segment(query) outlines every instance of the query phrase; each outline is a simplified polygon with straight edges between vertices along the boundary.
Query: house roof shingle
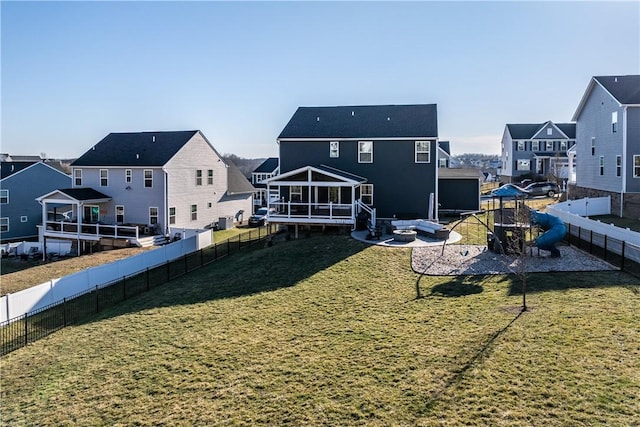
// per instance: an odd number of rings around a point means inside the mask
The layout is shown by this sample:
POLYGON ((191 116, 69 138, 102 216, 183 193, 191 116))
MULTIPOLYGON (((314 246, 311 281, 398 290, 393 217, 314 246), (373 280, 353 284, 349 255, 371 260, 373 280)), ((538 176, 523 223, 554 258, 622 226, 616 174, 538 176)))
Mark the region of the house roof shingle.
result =
POLYGON ((324 107, 299 107, 281 133, 277 139, 338 138, 391 138, 414 137, 438 137, 437 112, 437 104, 416 104, 413 105, 340 106, 324 107))
POLYGON ((73 162, 71 166, 163 166, 199 131, 195 130, 185 131, 145 132, 121 133, 110 133, 79 158, 73 162))
MULTIPOLYGON (((549 122, 533 124, 508 124, 506 125, 513 140, 530 139, 544 126, 549 122)), ((552 123, 556 126, 571 139, 575 138, 576 133, 575 131, 576 127, 575 123, 552 123)))
POLYGON ((247 194, 255 192, 255 188, 253 186, 247 179, 236 165, 230 161, 227 161, 228 166, 227 171, 227 194, 231 195, 236 194, 247 194))
POLYGON ((76 200, 81 201, 94 200, 107 199, 111 199, 111 197, 91 188, 70 188, 66 189, 59 189, 58 191, 65 194, 70 197, 76 200))
POLYGON ((4 179, 38 162, 27 162, 19 161, 17 162, 0 162, 0 179, 4 179))
POLYGON ((279 163, 279 159, 277 158, 268 158, 258 166, 253 172, 256 173, 271 173, 278 167, 279 163))
POLYGON ((620 104, 625 105, 635 104, 636 105, 640 105, 640 75, 625 75, 623 76, 598 76, 594 77, 620 104))

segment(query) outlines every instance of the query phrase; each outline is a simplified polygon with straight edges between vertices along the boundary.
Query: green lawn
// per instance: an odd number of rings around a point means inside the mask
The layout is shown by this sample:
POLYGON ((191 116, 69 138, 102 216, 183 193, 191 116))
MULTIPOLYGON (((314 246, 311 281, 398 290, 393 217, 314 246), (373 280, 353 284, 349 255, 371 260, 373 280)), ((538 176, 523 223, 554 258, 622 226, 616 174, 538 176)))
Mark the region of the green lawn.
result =
POLYGON ((429 426, 434 425, 544 426, 640 425, 640 286, 637 279, 617 272, 530 275, 527 302, 531 310, 520 314, 519 282, 507 276, 473 277, 421 277, 410 269, 410 250, 368 246, 344 236, 317 236, 250 249, 130 300, 83 325, 69 327, 4 357, 1 362, 2 425, 318 425, 429 426), (416 300, 416 283, 425 297, 416 300))

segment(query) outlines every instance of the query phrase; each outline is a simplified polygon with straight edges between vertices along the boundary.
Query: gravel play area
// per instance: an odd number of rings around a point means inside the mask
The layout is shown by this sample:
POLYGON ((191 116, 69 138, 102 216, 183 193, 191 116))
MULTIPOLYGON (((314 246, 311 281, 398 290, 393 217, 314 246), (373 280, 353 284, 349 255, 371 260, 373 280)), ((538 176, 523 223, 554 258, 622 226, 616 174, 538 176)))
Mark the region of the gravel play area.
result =
MULTIPOLYGON (((516 256, 502 255, 489 251, 486 246, 468 245, 446 245, 442 253, 442 245, 436 246, 418 247, 412 248, 412 267, 414 271, 428 275, 438 276, 453 275, 472 275, 505 274, 521 271, 519 265, 520 260, 516 256)), ((549 252, 534 248, 531 255, 524 257, 525 268, 527 272, 579 271, 593 271, 616 270, 618 269, 604 261, 570 246, 558 246, 562 256, 558 258, 551 258, 549 252)))

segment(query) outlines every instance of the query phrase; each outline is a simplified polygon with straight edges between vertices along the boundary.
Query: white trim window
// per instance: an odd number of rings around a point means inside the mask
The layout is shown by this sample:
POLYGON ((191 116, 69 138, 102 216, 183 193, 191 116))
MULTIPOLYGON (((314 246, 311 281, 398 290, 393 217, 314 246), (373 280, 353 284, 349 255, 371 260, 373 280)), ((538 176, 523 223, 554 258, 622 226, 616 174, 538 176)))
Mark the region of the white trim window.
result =
POLYGON ((358 163, 373 163, 373 141, 358 141, 358 163))
POLYGON ((82 186, 82 169, 74 169, 74 186, 78 187, 82 186))
POLYGON ((371 206, 373 205, 373 184, 362 184, 361 187, 361 197, 362 203, 366 205, 371 206))
POLYGON ((517 141, 517 144, 516 151, 525 151, 525 141, 517 141))
POLYGON ((595 155, 596 143, 596 139, 597 138, 593 137, 591 139, 591 154, 592 156, 595 155))
POLYGON ((599 175, 602 176, 604 175, 604 156, 600 156, 599 159, 599 175))
POLYGON ((553 134, 553 129, 550 127, 549 126, 546 130, 547 136, 552 136, 553 134))
POLYGON ((339 156, 339 141, 331 141, 330 144, 330 158, 338 158, 339 156))
POLYGON ((531 167, 531 163, 530 159, 518 159, 516 165, 516 170, 521 171, 530 171, 531 167))
POLYGON ((616 133, 617 131, 618 116, 618 112, 617 111, 613 111, 615 112, 612 112, 612 122, 611 120, 612 126, 612 133, 616 133))
POLYGON ((28 222, 28 217, 26 216, 20 216, 20 221, 21 223, 25 223, 28 222))
POLYGON ((190 206, 191 217, 191 221, 195 221, 197 220, 198 212, 197 213, 198 208, 197 204, 195 204, 190 206))
POLYGON ((152 225, 158 224, 158 208, 156 207, 149 207, 149 224, 152 225))
POLYGON ((567 141, 560 141, 559 150, 563 152, 565 152, 567 149, 567 141))
POLYGON ((546 141, 546 146, 545 151, 553 151, 554 149, 554 142, 552 141, 546 141))
POLYGON ((9 190, 7 189, 1 189, 0 192, 0 204, 9 204, 9 190))
POLYGON ((0 233, 5 232, 9 232, 9 218, 7 217, 3 217, 1 218, 0 219, 0 233))
POLYGON ((214 182, 213 177, 213 171, 212 169, 208 169, 207 172, 207 185, 213 185, 214 182))
POLYGON ((540 141, 539 141, 535 140, 537 141, 532 141, 532 151, 540 151, 540 141))
POLYGON ((622 157, 621 155, 617 155, 616 158, 616 176, 619 177, 621 176, 622 164, 622 157))
POLYGON ((430 159, 431 141, 415 141, 415 163, 430 163, 430 159))
POLYGON ((100 169, 100 186, 103 187, 108 187, 108 169, 100 169))
POLYGON ((131 183, 132 181, 132 170, 130 169, 126 169, 125 172, 125 182, 127 183, 131 183))
POLYGON ((175 224, 176 222, 176 207, 170 207, 169 210, 169 224, 175 224))
POLYGON ((153 170, 149 169, 146 169, 143 171, 144 175, 144 187, 147 188, 152 188, 153 186, 153 170))
POLYGON ((124 205, 116 205, 115 207, 115 211, 116 223, 124 223, 124 205))
POLYGON ((198 186, 202 186, 202 175, 203 177, 202 170, 197 169, 199 170, 196 170, 195 179, 195 185, 198 186))
POLYGON ((633 158, 633 177, 636 178, 640 178, 640 155, 634 155, 633 158))

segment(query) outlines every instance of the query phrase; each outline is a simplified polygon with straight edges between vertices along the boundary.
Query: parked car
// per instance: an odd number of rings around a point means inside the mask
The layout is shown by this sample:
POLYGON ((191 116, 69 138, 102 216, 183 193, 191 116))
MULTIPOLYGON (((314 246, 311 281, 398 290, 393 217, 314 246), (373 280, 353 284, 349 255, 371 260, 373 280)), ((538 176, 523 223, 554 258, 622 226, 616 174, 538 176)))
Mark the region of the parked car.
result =
POLYGON ((536 182, 528 185, 525 189, 529 192, 531 196, 545 196, 552 197, 560 193, 560 189, 559 185, 553 182, 536 182))
POLYGON ((522 188, 524 188, 528 186, 529 184, 533 183, 533 180, 531 179, 522 179, 518 185, 519 186, 522 188))
POLYGON ((265 225, 268 223, 268 215, 275 213, 275 208, 270 208, 262 207, 264 208, 259 208, 257 212, 249 218, 248 223, 250 227, 257 227, 265 225))

